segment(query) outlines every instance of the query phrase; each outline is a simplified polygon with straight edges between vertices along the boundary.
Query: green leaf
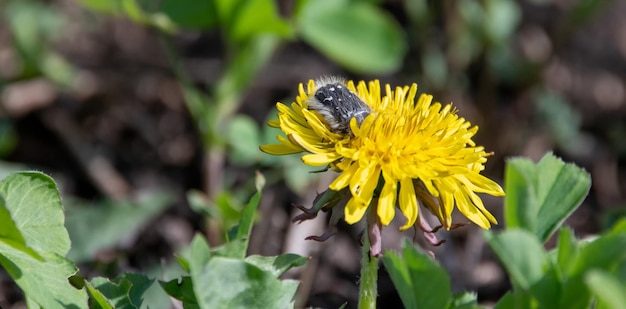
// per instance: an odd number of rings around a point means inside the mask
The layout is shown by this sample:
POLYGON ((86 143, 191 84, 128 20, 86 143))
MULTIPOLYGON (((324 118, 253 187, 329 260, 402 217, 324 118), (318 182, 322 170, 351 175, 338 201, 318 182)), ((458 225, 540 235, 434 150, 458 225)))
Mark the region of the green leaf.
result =
POLYGON ((590 189, 591 179, 588 173, 572 164, 566 164, 551 154, 547 154, 534 166, 529 159, 512 159, 507 164, 505 180, 507 195, 505 199, 505 218, 507 227, 521 227, 535 234, 544 243, 572 212, 580 205, 590 189))
POLYGON ((105 278, 98 277, 91 280, 89 284, 99 291, 104 296, 110 301, 114 308, 127 308, 132 309, 141 307, 143 300, 143 293, 153 284, 154 280, 148 278, 144 275, 140 274, 124 274, 116 279, 112 282, 105 278))
POLYGON ((613 234, 615 234, 626 233, 626 217, 625 217, 623 218, 622 218, 615 223, 611 229, 610 233, 613 234))
POLYGON ((188 304, 197 305, 197 301, 193 289, 193 282, 190 276, 184 276, 180 279, 174 279, 167 282, 159 282, 168 295, 183 302, 183 303, 188 304))
POLYGON ((505 226, 508 228, 523 228, 533 233, 536 229, 538 217, 537 216, 539 205, 535 184, 537 183, 537 177, 536 168, 534 164, 531 160, 518 158, 507 161, 505 172, 505 211, 504 215, 505 219, 505 226))
POLYGON ((464 292, 454 295, 452 300, 448 308, 451 309, 477 309, 482 308, 477 305, 477 294, 468 292, 464 292))
POLYGON ((55 9, 40 2, 34 1, 20 1, 9 1, 3 11, 7 24, 10 28, 12 36, 12 40, 22 61, 22 72, 25 76, 38 74, 39 68, 40 58, 48 52, 46 46, 53 36, 62 32, 62 19, 60 15, 55 9), (37 19, 32 17, 37 15, 37 19))
POLYGON ((211 253, 215 256, 226 257, 240 259, 244 259, 247 249, 248 243, 248 239, 234 239, 236 240, 231 240, 224 244, 214 249, 211 253))
POLYGON ((167 16, 177 25, 185 28, 194 29, 208 29, 214 27, 217 23, 216 9, 214 1, 181 0, 162 0, 158 11, 161 12, 167 16))
POLYGON ((131 288, 129 292, 129 298, 130 302, 138 308, 142 306, 143 302, 143 296, 145 292, 153 285, 155 280, 148 278, 145 274, 131 273, 127 273, 115 279, 118 284, 124 281, 128 281, 132 284, 131 288))
POLYGON ((543 277, 543 270, 548 260, 543 247, 534 236, 525 230, 515 229, 509 229, 501 233, 497 234, 487 231, 484 232, 484 236, 491 248, 505 267, 513 282, 517 285, 524 289, 530 289, 532 285, 538 282, 543 277))
POLYGON ((200 234, 196 234, 193 239, 190 245, 190 253, 189 264, 190 274, 200 271, 204 265, 208 263, 211 258, 211 253, 209 245, 204 236, 200 234))
POLYGON ((232 148, 228 156, 229 160, 237 164, 249 165, 259 161, 262 154, 258 149, 260 142, 259 128, 256 122, 251 117, 244 115, 235 115, 229 123, 228 133, 227 131, 228 140, 232 148))
POLYGON ((76 0, 84 6, 92 10, 112 14, 117 14, 121 12, 121 5, 120 0, 76 0))
POLYGON ((180 255, 175 255, 176 260, 181 267, 185 272, 189 273, 190 269, 189 266, 189 261, 184 257, 180 255))
POLYGON ((142 24, 150 24, 151 20, 150 15, 146 12, 144 10, 141 6, 138 0, 125 0, 120 2, 122 11, 126 14, 127 17, 136 22, 142 24))
POLYGON ((114 309, 113 305, 107 298, 104 294, 97 289, 89 282, 85 281, 85 285, 90 296, 90 308, 97 309, 114 309))
POLYGON ((91 205, 87 203, 75 200, 68 204, 67 225, 73 244, 68 257, 75 261, 85 261, 90 259, 100 250, 115 246, 122 239, 136 233, 142 229, 157 216, 168 206, 172 199, 171 195, 163 193, 144 196, 137 201, 105 201, 91 205))
POLYGON ((405 240, 402 256, 392 251, 387 251, 383 258, 383 262, 400 296, 405 308, 445 308, 452 296, 449 277, 446 271, 428 256, 419 252, 413 246, 409 240, 405 240))
POLYGON ((567 228, 562 228, 559 233, 557 248, 557 262, 561 270, 567 270, 578 253, 578 245, 576 240, 571 229, 567 228))
POLYGON ((226 27, 230 40, 240 42, 248 39, 253 36, 265 33, 269 33, 274 34, 280 37, 287 38, 293 36, 293 30, 288 22, 283 20, 278 13, 275 1, 257 0, 248 0, 244 1, 239 1, 236 9, 234 18, 230 19, 226 27))
POLYGON ((624 233, 614 234, 610 233, 600 237, 590 243, 586 244, 580 248, 580 252, 571 263, 566 275, 568 276, 563 288, 563 293, 561 294, 560 305, 561 308, 587 308, 592 300, 590 292, 585 283, 584 278, 587 271, 592 270, 598 270, 611 271, 626 260, 626 236, 624 233))
POLYGON ((626 286, 609 273, 605 271, 589 271, 585 277, 585 281, 592 293, 597 297, 599 302, 597 308, 626 309, 626 286))
MULTIPOLYGON (((0 196, 0 226, 2 226, 2 229, 0 229, 0 241, 12 246, 17 249, 27 252, 33 252, 32 249, 28 251, 25 240, 12 218, 7 208, 6 208, 4 199, 0 196)), ((37 253, 34 253, 33 257, 38 257, 37 253)))
POLYGON ((70 239, 64 225, 64 214, 59 193, 52 178, 42 173, 36 172, 20 172, 8 176, 0 182, 0 195, 4 197, 8 209, 15 224, 19 229, 28 246, 40 253, 47 252, 65 256, 70 247, 70 239))
POLYGON ((261 192, 256 192, 252 197, 244 209, 241 214, 240 220, 238 225, 232 228, 229 234, 229 238, 230 242, 217 250, 222 253, 217 255, 232 257, 237 257, 241 259, 245 258, 249 242, 249 238, 254 222, 254 218, 261 196, 261 192))
POLYGON ((233 22, 236 13, 238 8, 241 4, 242 0, 215 0, 216 11, 220 22, 223 26, 230 26, 233 22))
POLYGON ((202 268, 192 272, 192 279, 194 283, 194 290, 200 307, 205 309, 214 308, 286 308, 290 305, 298 285, 296 281, 289 280, 281 281, 274 277, 272 273, 261 269, 245 261, 219 257, 213 257, 202 268))
POLYGON ((224 139, 225 135, 224 128, 228 128, 225 124, 229 117, 235 113, 240 104, 242 95, 249 87, 252 80, 264 65, 269 61, 280 41, 276 36, 270 35, 257 35, 237 45, 226 66, 226 70, 217 84, 215 91, 215 96, 217 104, 217 110, 214 115, 208 114, 204 117, 216 117, 213 123, 212 132, 217 132, 216 140, 224 139))
POLYGON ((47 309, 64 308, 87 308, 87 294, 84 289, 80 290, 76 289, 69 283, 68 278, 76 274, 77 270, 73 263, 69 260, 57 254, 49 252, 39 252, 45 261, 34 259, 31 255, 0 242, 0 264, 7 272, 24 292, 25 296, 30 299, 29 302, 31 309, 35 304, 47 309))
POLYGON ((521 291, 509 291, 497 302, 493 309, 507 309, 516 308, 514 309, 523 308, 535 308, 532 298, 528 293, 521 291))
POLYGON ((541 308, 558 308, 560 300, 562 282, 561 274, 555 265, 548 263, 543 275, 537 283, 533 284, 530 290, 530 294, 539 302, 541 308))
POLYGON ((626 233, 612 234, 610 233, 600 237, 585 245, 580 249, 580 253, 573 262, 568 273, 572 275, 580 274, 593 268, 609 270, 625 259, 626 259, 626 233))
POLYGON ((587 172, 573 164, 566 164, 562 161, 551 154, 548 154, 541 159, 537 166, 539 172, 538 185, 538 196, 542 203, 538 215, 537 235, 545 242, 550 236, 581 203, 587 195, 591 186, 591 177, 587 172))
MULTIPOLYGON (((171 309, 173 305, 171 296, 167 294, 161 285, 159 280, 157 283, 152 284, 143 294, 143 302, 141 306, 142 309, 171 309)), ((177 265, 173 263, 168 263, 165 265, 155 265, 146 271, 149 276, 158 276, 170 278, 174 278, 166 275, 167 272, 171 272, 171 269, 176 268, 177 265), (165 267, 165 269, 159 269, 159 267, 165 267)), ((188 308, 186 304, 183 304, 183 308, 188 308)), ((183 276, 180 273, 179 276, 183 276)))
POLYGON ((260 201, 261 197, 261 192, 256 192, 251 198, 242 213, 239 225, 237 229, 237 238, 249 238, 254 222, 254 217, 260 201))
POLYGON ((511 41, 511 38, 518 26, 521 15, 521 11, 518 4, 512 1, 489 0, 484 2, 485 4, 485 17, 483 21, 484 31, 491 44, 496 45, 501 45, 506 44, 511 41))
POLYGON ((77 71, 72 64, 59 55, 52 53, 47 53, 40 57, 40 69, 43 75, 47 78, 52 81, 56 84, 62 87, 71 88, 76 82, 77 75, 77 71))
POLYGON ((249 256, 245 258, 245 261, 256 266, 265 271, 272 273, 273 276, 278 277, 290 269, 294 267, 298 267, 304 265, 308 260, 307 258, 294 254, 284 254, 282 255, 269 257, 256 255, 249 256))
MULTIPOLYGON (((76 266, 64 257, 70 246, 69 236, 64 226, 64 215, 59 194, 54 181, 48 176, 38 172, 20 172, 8 176, 0 182, 0 195, 4 197, 6 208, 27 245, 39 254, 35 258, 33 253, 7 243, 0 241, 0 263, 23 291, 33 306, 37 305, 48 308, 63 308, 70 306, 86 307, 87 295, 85 290, 76 290, 67 279, 77 273, 76 266)), ((12 237, 16 237, 14 229, 11 233, 12 237)))
POLYGON ((296 17, 298 30, 304 40, 321 51, 327 56, 347 68, 357 72, 375 74, 387 73, 397 70, 400 66, 407 48, 406 43, 402 29, 393 18, 370 3, 351 1, 316 0, 307 2, 296 17))
POLYGON ((209 208, 216 213, 212 214, 221 222, 225 225, 231 226, 236 224, 240 220, 241 214, 245 206, 243 203, 234 197, 232 192, 227 191, 223 191, 216 196, 213 201, 209 201, 209 208), (214 211, 217 209, 219 211, 214 211))
POLYGON ((493 308, 494 309, 503 309, 516 308, 515 305, 515 300, 513 295, 513 291, 510 291, 500 298, 493 308))

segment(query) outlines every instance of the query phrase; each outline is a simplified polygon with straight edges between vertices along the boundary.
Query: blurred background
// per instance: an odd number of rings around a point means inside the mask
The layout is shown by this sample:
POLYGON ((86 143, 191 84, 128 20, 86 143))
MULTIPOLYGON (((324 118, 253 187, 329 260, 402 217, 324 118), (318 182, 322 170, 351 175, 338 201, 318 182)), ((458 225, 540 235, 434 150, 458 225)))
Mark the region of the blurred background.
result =
MULTIPOLYGON (((308 206, 336 175, 332 172, 314 174, 296 156, 274 157, 259 152, 258 145, 275 142, 277 131, 264 124, 275 116, 275 102, 292 103, 299 83, 325 75, 339 75, 355 80, 379 79, 394 86, 417 83, 421 92, 432 93, 439 102, 454 102, 462 116, 481 128, 474 140, 496 154, 489 159, 484 174, 502 184, 506 158, 523 155, 536 160, 549 151, 590 171, 594 184, 586 200, 567 222, 581 239, 603 230, 626 213, 626 18, 626 2, 602 0, 467 0, 445 1, 405 0, 46 0, 0 0, 0 175, 23 169, 41 170, 55 178, 62 193, 72 245, 69 257, 78 263, 81 275, 114 277, 123 272, 144 272, 159 280, 171 280, 180 274, 174 256, 184 253, 194 233, 204 233, 214 247, 224 242, 225 231, 238 221, 240 211, 254 191, 255 170, 263 173, 267 182, 248 254, 274 255, 290 252, 311 257, 307 265, 287 275, 301 281, 298 306, 357 308, 360 227, 339 224, 336 235, 324 242, 304 241, 307 236, 320 235, 329 230, 324 216, 298 225, 290 222, 300 212, 293 204, 308 206)), ((478 228, 470 225, 437 235, 448 242, 436 248, 420 244, 433 252, 452 275, 454 292, 477 291, 481 304, 492 304, 509 288, 508 279, 486 246, 478 228)), ((0 308, 25 308, 24 297, 5 272, 0 269, 0 308)), ((405 219, 400 217, 384 230, 384 249, 398 248, 402 236, 421 242, 415 231, 397 232, 405 219)), ((380 270, 380 307, 401 308, 401 303, 384 269, 380 270)), ((152 308, 174 308, 172 303, 156 284, 144 303, 152 308)), ((483 197, 487 206, 498 218, 502 218, 502 198, 483 197)), ((468 221, 459 214, 454 222, 468 221)))

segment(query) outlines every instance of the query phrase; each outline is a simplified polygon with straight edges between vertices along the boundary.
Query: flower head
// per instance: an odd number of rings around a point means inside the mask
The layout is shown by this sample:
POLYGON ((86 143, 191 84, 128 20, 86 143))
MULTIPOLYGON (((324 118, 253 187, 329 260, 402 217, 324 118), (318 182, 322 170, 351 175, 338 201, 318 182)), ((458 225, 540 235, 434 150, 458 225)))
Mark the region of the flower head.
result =
POLYGON ((407 229, 415 224, 419 216, 420 204, 434 214, 446 229, 452 228, 451 215, 455 207, 468 219, 486 230, 497 220, 486 209, 477 193, 485 193, 496 196, 504 196, 502 188, 495 182, 480 174, 489 155, 482 146, 476 146, 472 138, 479 129, 459 116, 452 104, 444 105, 434 101, 431 95, 422 94, 417 97, 417 85, 392 88, 386 84, 383 95, 380 84, 377 80, 366 83, 362 81, 355 85, 351 80, 344 85, 370 108, 369 115, 360 119, 351 118, 348 132, 333 131, 327 119, 308 104, 314 99, 319 88, 315 81, 309 81, 306 88, 300 83, 297 99, 290 107, 278 102, 278 120, 270 121, 268 125, 281 129, 287 137, 277 136, 279 144, 261 146, 261 151, 277 155, 307 152, 302 157, 303 163, 314 166, 330 166, 341 174, 328 186, 332 191, 349 191, 351 196, 345 203, 344 214, 346 222, 352 224, 361 220, 368 209, 375 211, 381 224, 388 225, 394 217, 398 207, 407 220, 402 229, 407 229))

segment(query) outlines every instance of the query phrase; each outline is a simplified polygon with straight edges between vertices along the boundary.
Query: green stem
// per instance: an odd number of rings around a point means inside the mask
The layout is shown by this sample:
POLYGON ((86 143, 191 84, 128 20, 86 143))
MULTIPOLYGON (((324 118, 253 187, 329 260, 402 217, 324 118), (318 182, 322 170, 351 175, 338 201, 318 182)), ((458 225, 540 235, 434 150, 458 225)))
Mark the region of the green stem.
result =
POLYGON ((379 257, 370 256, 370 242, 368 232, 368 228, 366 228, 364 234, 364 239, 362 252, 361 271, 359 294, 359 300, 358 309, 376 309, 378 274, 379 257))

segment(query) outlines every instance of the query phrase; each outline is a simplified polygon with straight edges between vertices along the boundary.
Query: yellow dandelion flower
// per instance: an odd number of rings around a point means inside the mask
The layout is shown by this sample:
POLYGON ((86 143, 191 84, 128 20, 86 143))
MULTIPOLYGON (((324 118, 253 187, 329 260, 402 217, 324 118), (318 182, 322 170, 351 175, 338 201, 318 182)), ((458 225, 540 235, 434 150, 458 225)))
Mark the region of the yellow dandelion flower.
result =
POLYGON ((451 216, 455 206, 465 217, 486 230, 497 221, 486 208, 477 193, 484 193, 496 196, 504 196, 502 188, 495 182, 480 174, 489 155, 482 146, 476 146, 472 138, 479 129, 459 116, 452 104, 444 105, 434 101, 431 95, 421 94, 416 101, 417 85, 393 88, 387 84, 382 94, 380 84, 377 80, 368 83, 360 82, 356 86, 351 80, 344 85, 370 108, 366 117, 355 112, 349 124, 349 130, 337 131, 342 126, 330 118, 332 113, 326 113, 310 106, 319 96, 320 85, 310 80, 306 88, 300 83, 299 94, 290 107, 278 102, 278 119, 268 124, 281 129, 286 135, 276 137, 281 144, 260 146, 262 151, 277 155, 307 152, 302 158, 303 163, 314 166, 330 166, 341 173, 328 187, 336 192, 348 187, 352 197, 345 203, 344 214, 346 222, 352 224, 361 220, 369 207, 375 209, 381 224, 388 225, 395 216, 396 206, 408 220, 401 229, 406 229, 414 225, 419 216, 419 204, 431 211, 448 230, 452 227, 451 216))

